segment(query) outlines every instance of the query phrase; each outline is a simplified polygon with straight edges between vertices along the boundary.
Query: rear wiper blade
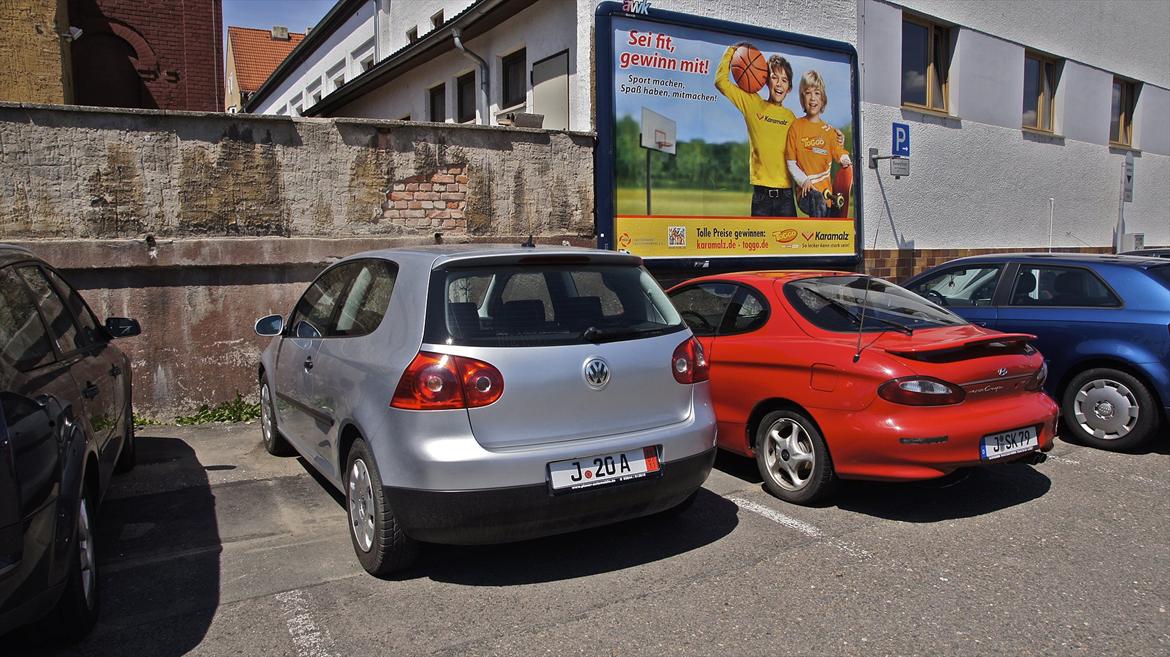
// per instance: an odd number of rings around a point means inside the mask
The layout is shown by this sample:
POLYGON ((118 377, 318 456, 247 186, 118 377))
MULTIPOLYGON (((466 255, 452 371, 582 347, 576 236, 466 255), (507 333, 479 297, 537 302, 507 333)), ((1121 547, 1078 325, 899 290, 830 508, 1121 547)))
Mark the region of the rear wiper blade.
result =
POLYGON ((622 338, 640 334, 640 331, 629 329, 600 329, 594 326, 590 326, 581 332, 581 338, 589 342, 597 343, 602 341, 622 338))
POLYGON ((870 319, 886 324, 907 335, 913 335, 913 329, 908 326, 895 321, 872 315, 866 315, 870 319))

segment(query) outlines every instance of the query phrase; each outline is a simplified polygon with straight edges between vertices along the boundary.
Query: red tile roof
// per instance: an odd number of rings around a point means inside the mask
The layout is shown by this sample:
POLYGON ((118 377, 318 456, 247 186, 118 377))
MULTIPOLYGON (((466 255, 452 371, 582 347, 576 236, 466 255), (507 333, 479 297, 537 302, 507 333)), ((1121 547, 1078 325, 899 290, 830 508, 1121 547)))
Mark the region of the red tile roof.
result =
POLYGON ((260 88, 267 79, 300 41, 304 39, 305 34, 289 32, 289 41, 272 39, 271 30, 229 26, 228 33, 239 87, 242 92, 253 92, 260 88))

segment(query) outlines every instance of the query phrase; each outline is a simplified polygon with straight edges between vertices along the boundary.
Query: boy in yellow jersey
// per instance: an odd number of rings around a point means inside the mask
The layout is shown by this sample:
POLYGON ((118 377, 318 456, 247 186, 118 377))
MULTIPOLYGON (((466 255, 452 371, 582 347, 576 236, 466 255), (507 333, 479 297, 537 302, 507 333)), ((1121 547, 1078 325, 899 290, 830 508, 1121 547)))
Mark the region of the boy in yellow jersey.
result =
POLYGON ((843 138, 836 129, 821 119, 828 101, 823 80, 817 72, 810 70, 803 75, 800 81, 799 92, 801 105, 806 114, 794 121, 788 132, 786 153, 788 169, 799 189, 797 196, 800 208, 810 217, 830 217, 830 208, 826 201, 826 192, 832 191, 831 166, 833 161, 839 162, 842 167, 851 166, 851 160, 843 145, 843 138))
POLYGON ((787 60, 776 54, 768 59, 769 76, 767 84, 768 94, 767 100, 754 93, 748 93, 737 86, 729 77, 730 63, 736 48, 748 43, 742 42, 728 47, 716 71, 715 88, 730 100, 742 114, 747 128, 750 145, 750 175, 753 191, 751 216, 770 216, 795 217, 796 213, 789 175, 785 165, 784 147, 789 128, 796 116, 782 104, 790 89, 792 69, 787 60))

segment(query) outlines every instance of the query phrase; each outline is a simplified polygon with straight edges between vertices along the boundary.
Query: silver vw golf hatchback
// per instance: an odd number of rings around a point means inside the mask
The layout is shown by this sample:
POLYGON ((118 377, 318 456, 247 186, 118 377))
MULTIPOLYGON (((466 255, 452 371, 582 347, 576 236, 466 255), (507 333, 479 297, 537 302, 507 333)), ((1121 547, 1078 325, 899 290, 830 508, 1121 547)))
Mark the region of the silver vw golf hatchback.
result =
POLYGON ((329 267, 311 284, 286 320, 277 314, 257 320, 256 332, 274 338, 262 354, 259 372, 264 444, 273 455, 299 453, 346 496, 351 540, 364 569, 379 576, 408 565, 417 552, 417 541, 464 544, 504 542, 582 529, 667 510, 687 502, 706 479, 714 460, 715 424, 702 348, 637 256, 587 249, 475 245, 382 250, 351 256, 329 267))

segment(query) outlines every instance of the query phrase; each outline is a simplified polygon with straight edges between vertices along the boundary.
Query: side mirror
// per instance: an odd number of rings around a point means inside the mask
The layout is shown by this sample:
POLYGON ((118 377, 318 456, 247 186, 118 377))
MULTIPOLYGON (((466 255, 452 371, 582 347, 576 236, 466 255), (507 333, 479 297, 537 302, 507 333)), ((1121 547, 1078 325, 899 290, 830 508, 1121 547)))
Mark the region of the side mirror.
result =
POLYGON ((276 336, 282 334, 284 320, 282 316, 278 314, 274 314, 260 318, 256 321, 254 329, 258 335, 268 337, 276 336))
POLYGON ((115 317, 110 317, 105 320, 105 327, 112 337, 116 338, 133 337, 141 334, 141 328, 139 322, 135 319, 115 317))

